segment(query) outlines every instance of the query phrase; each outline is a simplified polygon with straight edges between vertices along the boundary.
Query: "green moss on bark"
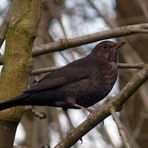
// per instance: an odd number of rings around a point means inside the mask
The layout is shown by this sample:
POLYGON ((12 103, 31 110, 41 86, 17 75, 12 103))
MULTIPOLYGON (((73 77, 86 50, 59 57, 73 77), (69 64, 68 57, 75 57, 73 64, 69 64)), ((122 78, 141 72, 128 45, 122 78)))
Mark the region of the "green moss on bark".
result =
MULTIPOLYGON (((27 88, 29 72, 30 72, 32 65, 32 59, 31 52, 33 41, 33 39, 36 34, 36 32, 40 16, 41 11, 40 8, 40 1, 38 0, 14 0, 12 4, 13 4, 12 18, 10 23, 6 40, 6 46, 4 55, 3 59, 4 67, 3 67, 0 79, 0 102, 2 102, 18 95, 22 92, 27 88)), ((21 117, 23 111, 23 107, 15 107, 17 108, 12 108, 5 111, 0 112, 0 120, 15 121, 19 121, 21 117)))
MULTIPOLYGON (((11 20, 9 26, 7 35, 6 40, 6 45, 3 60, 4 65, 0 76, 0 102, 2 102, 12 98, 20 94, 27 88, 29 72, 31 70, 32 64, 32 60, 31 51, 33 42, 33 38, 35 37, 40 17, 41 11, 40 7, 41 5, 41 1, 39 0, 13 0, 12 3, 13 7, 11 20)), ((7 109, 9 110, 0 111, 0 147, 12 147, 14 139, 17 126, 21 118, 23 111, 23 107, 14 107, 16 108, 7 109)))

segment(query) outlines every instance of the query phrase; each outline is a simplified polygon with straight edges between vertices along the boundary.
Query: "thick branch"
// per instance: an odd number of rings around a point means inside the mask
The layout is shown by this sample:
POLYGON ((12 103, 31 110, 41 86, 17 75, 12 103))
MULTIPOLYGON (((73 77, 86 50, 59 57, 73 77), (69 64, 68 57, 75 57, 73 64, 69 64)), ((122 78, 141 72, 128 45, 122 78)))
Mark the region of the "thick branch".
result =
MULTIPOLYGON (((3 59, 4 66, 0 76, 0 103, 20 94, 21 92, 27 88, 27 85, 29 73, 32 66, 32 59, 31 50, 33 42, 33 39, 36 34, 36 29, 37 31, 38 24, 40 17, 41 12, 40 5, 40 0, 13 0, 11 4, 12 4, 12 12, 11 14, 13 19, 10 20, 6 38, 6 44, 3 59)), ((9 148, 13 147, 15 132, 18 124, 21 118, 22 114, 24 110, 24 107, 15 107, 17 108, 13 108, 5 110, 0 112, 0 147, 3 148, 7 147, 9 148)))
POLYGON ((94 42, 99 41, 105 39, 124 36, 135 34, 138 33, 148 33, 148 23, 142 23, 144 24, 133 25, 125 26, 113 29, 112 29, 105 31, 95 33, 88 35, 78 37, 71 39, 62 39, 57 42, 53 42, 51 43, 45 44, 35 47, 35 52, 33 52, 33 57, 48 53, 58 51, 62 51, 66 49, 78 46, 83 45, 94 42))
POLYGON ((94 113, 89 116, 87 120, 86 120, 76 128, 70 131, 72 132, 62 140, 59 144, 54 147, 58 148, 61 148, 70 147, 75 143, 82 137, 99 123, 104 120, 104 119, 110 115, 110 108, 113 107, 114 107, 117 112, 117 110, 119 111, 122 107, 122 106, 136 90, 147 80, 148 76, 148 66, 145 66, 142 70, 137 73, 134 78, 127 83, 127 84, 122 90, 118 96, 114 99, 109 101, 105 104, 101 106, 94 113))

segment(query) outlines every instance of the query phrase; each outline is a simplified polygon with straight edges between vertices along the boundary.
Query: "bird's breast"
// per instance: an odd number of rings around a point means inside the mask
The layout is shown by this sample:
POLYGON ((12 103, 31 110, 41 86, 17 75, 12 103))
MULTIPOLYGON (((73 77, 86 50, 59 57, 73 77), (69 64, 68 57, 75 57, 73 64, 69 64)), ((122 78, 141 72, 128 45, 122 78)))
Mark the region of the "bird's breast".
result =
POLYGON ((104 91, 107 93, 109 93, 113 87, 115 82, 116 82, 117 77, 118 73, 117 63, 113 62, 109 62, 106 67, 106 69, 102 70, 102 76, 103 84, 102 82, 104 89, 104 91))

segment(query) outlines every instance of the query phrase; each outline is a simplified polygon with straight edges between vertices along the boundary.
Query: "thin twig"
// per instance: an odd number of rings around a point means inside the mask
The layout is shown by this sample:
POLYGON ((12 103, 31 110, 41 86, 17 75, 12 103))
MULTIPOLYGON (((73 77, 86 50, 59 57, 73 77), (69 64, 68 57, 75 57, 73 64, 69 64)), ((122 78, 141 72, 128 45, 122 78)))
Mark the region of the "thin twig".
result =
POLYGON ((126 63, 119 63, 118 66, 120 69, 124 68, 137 69, 141 69, 147 64, 141 63, 132 64, 126 63))
POLYGON ((147 80, 148 76, 148 66, 146 66, 136 74, 135 77, 132 78, 121 91, 119 95, 112 100, 110 100, 105 104, 104 104, 97 109, 96 110, 94 113, 89 116, 87 120, 86 120, 76 128, 71 130, 71 133, 64 138, 59 144, 54 147, 56 148, 61 148, 70 147, 74 144, 87 133, 98 124, 104 120, 104 119, 110 115, 110 108, 113 107, 115 108, 115 111, 117 111, 121 110, 122 107, 125 102, 129 99, 131 95, 133 95, 140 86, 147 80))
POLYGON ((134 139, 138 139, 137 138, 140 134, 145 120, 143 113, 142 111, 140 114, 140 119, 137 121, 135 129, 132 135, 134 138, 134 139))
POLYGON ((63 110, 63 111, 68 121, 69 126, 70 130, 73 128, 74 128, 74 126, 72 122, 68 113, 68 110, 64 109, 63 110))
POLYGON ((35 70, 34 69, 31 73, 31 75, 36 75, 44 73, 56 71, 58 69, 60 69, 60 67, 46 67, 48 68, 43 68, 35 70))
MULTIPOLYGON (((61 18, 58 18, 57 21, 58 21, 60 26, 65 38, 67 39, 66 32, 63 24, 61 18)), ((69 61, 62 51, 59 51, 59 53, 68 64, 69 62, 69 61)))
POLYGON ((105 126, 100 127, 102 128, 98 127, 97 129, 101 134, 104 141, 106 141, 107 144, 111 145, 112 148, 116 148, 116 147, 111 136, 109 134, 105 126))
POLYGON ((115 111, 113 107, 111 107, 110 110, 111 116, 112 114, 113 119, 115 122, 118 128, 118 130, 122 139, 123 142, 126 148, 131 148, 131 146, 129 144, 128 140, 126 136, 126 134, 124 130, 124 128, 122 124, 118 118, 115 111))

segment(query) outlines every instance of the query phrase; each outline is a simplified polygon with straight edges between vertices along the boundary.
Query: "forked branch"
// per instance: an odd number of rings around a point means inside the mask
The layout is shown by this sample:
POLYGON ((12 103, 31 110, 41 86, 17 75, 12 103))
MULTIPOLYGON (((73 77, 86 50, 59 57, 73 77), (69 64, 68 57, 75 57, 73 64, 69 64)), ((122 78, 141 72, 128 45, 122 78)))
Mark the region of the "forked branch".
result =
POLYGON ((87 120, 86 120, 76 128, 70 131, 72 132, 64 138, 59 144, 54 147, 59 148, 61 148, 70 147, 80 139, 86 134, 93 128, 98 124, 104 120, 104 119, 110 115, 110 108, 113 107, 114 107, 115 111, 120 111, 125 102, 129 99, 131 95, 133 95, 136 90, 147 80, 148 76, 148 66, 146 66, 136 74, 126 85, 121 91, 119 95, 114 99, 110 100, 105 104, 99 107, 94 113, 89 116, 87 120))

